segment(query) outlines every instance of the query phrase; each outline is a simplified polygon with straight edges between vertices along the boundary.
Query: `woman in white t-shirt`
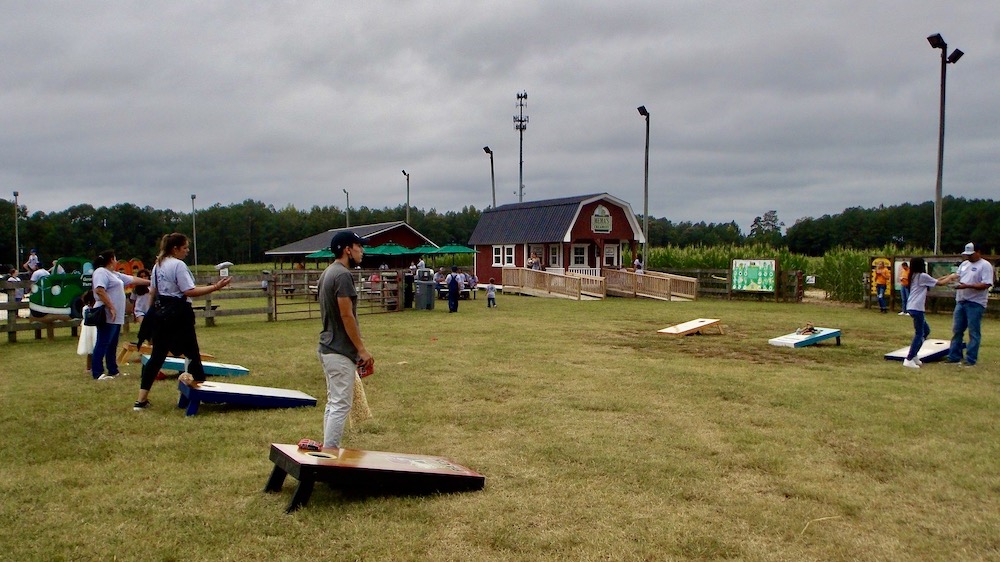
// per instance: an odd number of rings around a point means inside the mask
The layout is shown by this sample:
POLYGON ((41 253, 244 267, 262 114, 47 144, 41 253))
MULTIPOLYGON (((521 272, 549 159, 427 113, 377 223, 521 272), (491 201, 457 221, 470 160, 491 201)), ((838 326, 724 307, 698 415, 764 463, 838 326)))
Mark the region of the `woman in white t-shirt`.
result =
POLYGON ((183 355, 188 359, 187 373, 197 382, 206 380, 195 330, 195 318, 190 299, 211 293, 230 284, 232 278, 226 277, 211 285, 197 286, 191 272, 183 261, 189 253, 188 239, 183 233, 174 233, 163 236, 156 264, 152 271, 151 297, 153 301, 153 307, 143 324, 151 323, 153 348, 150 358, 143 367, 139 394, 133 407, 134 411, 142 411, 149 407, 148 395, 154 381, 168 354, 183 355))
POLYGON ((951 275, 935 278, 926 273, 926 265, 923 258, 917 257, 910 261, 909 278, 909 286, 910 292, 907 301, 907 312, 912 318, 914 329, 914 336, 908 353, 903 363, 904 367, 919 368, 922 364, 918 356, 919 352, 924 341, 930 334, 930 329, 925 318, 925 307, 926 297, 929 289, 939 285, 944 285, 951 279, 951 275))
POLYGON ((130 285, 149 285, 149 281, 123 274, 117 271, 117 260, 114 250, 106 250, 97 256, 93 264, 95 268, 92 277, 92 284, 95 300, 94 310, 103 309, 105 313, 105 321, 97 326, 97 335, 93 353, 91 375, 96 380, 110 380, 120 374, 116 359, 116 352, 121 328, 124 323, 126 308, 125 286, 130 285), (107 373, 103 372, 106 363, 107 373))

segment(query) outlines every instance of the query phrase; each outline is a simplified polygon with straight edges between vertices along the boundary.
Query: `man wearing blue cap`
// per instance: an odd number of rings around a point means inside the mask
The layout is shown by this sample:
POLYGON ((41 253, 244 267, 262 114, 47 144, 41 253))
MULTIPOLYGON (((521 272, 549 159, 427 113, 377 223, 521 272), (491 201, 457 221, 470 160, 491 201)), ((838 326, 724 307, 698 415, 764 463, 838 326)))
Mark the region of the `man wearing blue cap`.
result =
POLYGON ((373 358, 364 345, 357 318, 357 296, 352 269, 359 265, 364 255, 363 245, 369 242, 352 231, 338 232, 332 239, 330 248, 336 259, 321 275, 318 284, 318 297, 323 328, 320 334, 318 354, 327 380, 328 395, 324 416, 324 435, 323 448, 339 448, 344 426, 352 406, 356 369, 360 367, 368 372, 372 372, 373 358))
POLYGON ((958 363, 962 366, 972 367, 977 363, 981 337, 981 320, 987 305, 989 291, 994 281, 994 272, 991 264, 981 257, 979 250, 970 241, 962 254, 967 258, 960 265, 953 277, 957 282, 955 295, 956 305, 953 316, 953 335, 947 361, 951 363, 958 363), (969 333, 969 341, 965 348, 965 358, 963 363, 963 341, 966 328, 969 333))

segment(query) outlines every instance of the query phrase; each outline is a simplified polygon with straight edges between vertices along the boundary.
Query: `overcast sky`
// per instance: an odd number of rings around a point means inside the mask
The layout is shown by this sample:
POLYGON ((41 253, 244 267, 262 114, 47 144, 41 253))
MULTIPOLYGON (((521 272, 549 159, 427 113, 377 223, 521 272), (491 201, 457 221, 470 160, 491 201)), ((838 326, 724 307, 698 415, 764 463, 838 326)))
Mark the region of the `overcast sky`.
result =
POLYGON ((281 207, 345 206, 344 188, 353 207, 392 207, 406 203, 405 170, 411 174, 411 206, 442 211, 491 205, 489 145, 495 154, 497 204, 517 202, 519 136, 513 125, 518 91, 527 91, 524 167, 524 201, 606 192, 625 200, 642 214, 645 123, 635 108, 643 104, 651 113, 649 213, 673 221, 737 222, 746 233, 754 217, 773 209, 788 227, 800 218, 839 213, 846 208, 932 201, 936 178, 941 54, 925 38, 936 32, 967 55, 948 69, 944 194, 995 200, 1000 169, 1000 12, 995 1, 651 1, 449 1, 362 2, 210 1, 64 2, 0 0, 0 196, 11 198, 15 189, 30 213, 60 211, 84 201, 98 207, 125 202, 190 212, 192 192, 199 208, 255 200, 281 207))

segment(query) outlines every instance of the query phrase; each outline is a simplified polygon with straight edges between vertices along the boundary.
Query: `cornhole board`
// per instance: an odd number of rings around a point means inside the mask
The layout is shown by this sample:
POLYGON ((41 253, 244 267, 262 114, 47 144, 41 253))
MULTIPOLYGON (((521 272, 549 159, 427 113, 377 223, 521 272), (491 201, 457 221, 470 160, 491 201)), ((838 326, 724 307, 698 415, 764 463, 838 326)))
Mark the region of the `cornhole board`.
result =
MULTIPOLYGON (((950 341, 937 339, 927 339, 923 343, 917 355, 918 360, 930 362, 944 360, 949 353, 950 341)), ((884 360, 904 361, 909 351, 909 345, 891 352, 884 355, 884 360)))
POLYGON ((301 450, 294 444, 281 444, 271 443, 269 458, 275 465, 265 487, 264 492, 280 492, 286 476, 291 475, 299 481, 286 512, 291 512, 308 503, 315 482, 325 482, 336 488, 360 488, 383 485, 402 491, 423 491, 452 492, 482 490, 485 484, 485 476, 442 457, 413 454, 347 449, 325 448, 320 451, 301 450))
MULTIPOLYGON (((133 360, 133 355, 139 356, 139 360, 142 361, 142 354, 152 354, 152 346, 146 342, 139 349, 134 342, 128 342, 123 345, 117 358, 117 362, 128 364, 133 360)), ((214 355, 202 352, 200 356, 202 360, 210 360, 215 358, 214 355)), ((144 360, 142 364, 146 364, 144 360)))
POLYGON ((311 406, 315 406, 317 402, 316 398, 300 391, 294 390, 208 381, 203 382, 195 386, 190 386, 179 381, 178 386, 180 393, 178 408, 186 408, 186 416, 192 416, 196 414, 201 403, 221 403, 266 408, 285 408, 311 406))
POLYGON ((719 319, 712 319, 700 318, 658 330, 658 333, 674 335, 686 335, 694 333, 702 333, 703 329, 715 326, 718 330, 720 335, 724 333, 719 319))
POLYGON ((784 347, 799 348, 809 346, 828 339, 836 338, 836 345, 841 345, 841 332, 839 329, 815 327, 816 333, 810 334, 798 334, 794 333, 770 339, 768 343, 775 346, 784 347))
MULTIPOLYGON (((205 374, 211 376, 241 376, 248 375, 250 371, 246 368, 240 365, 203 361, 202 363, 205 374)), ((160 370, 182 372, 185 370, 185 359, 181 357, 167 357, 160 370)), ((143 366, 147 363, 150 357, 149 355, 143 355, 142 360, 143 366)))

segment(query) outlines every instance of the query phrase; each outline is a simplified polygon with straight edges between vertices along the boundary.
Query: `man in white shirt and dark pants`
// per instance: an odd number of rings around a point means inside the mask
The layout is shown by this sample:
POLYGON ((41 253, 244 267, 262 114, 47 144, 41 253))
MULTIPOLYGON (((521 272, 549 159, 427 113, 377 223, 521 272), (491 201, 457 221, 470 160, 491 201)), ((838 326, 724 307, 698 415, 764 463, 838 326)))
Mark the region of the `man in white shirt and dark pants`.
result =
POLYGON ((989 291, 994 281, 994 271, 992 265, 981 256, 979 251, 971 241, 965 247, 962 255, 968 258, 961 263, 955 276, 958 283, 956 287, 956 305, 953 317, 953 335, 947 362, 952 363, 959 363, 963 366, 972 367, 977 363, 981 336, 981 320, 987 305, 989 291), (969 333, 969 342, 965 346, 963 341, 966 328, 969 333), (965 349, 965 357, 963 363, 963 345, 965 349))

